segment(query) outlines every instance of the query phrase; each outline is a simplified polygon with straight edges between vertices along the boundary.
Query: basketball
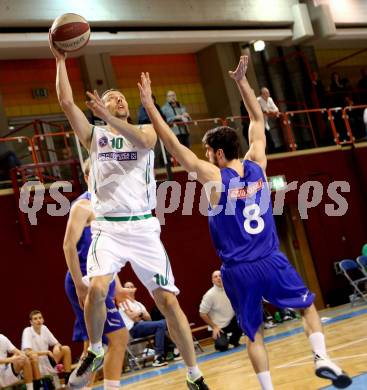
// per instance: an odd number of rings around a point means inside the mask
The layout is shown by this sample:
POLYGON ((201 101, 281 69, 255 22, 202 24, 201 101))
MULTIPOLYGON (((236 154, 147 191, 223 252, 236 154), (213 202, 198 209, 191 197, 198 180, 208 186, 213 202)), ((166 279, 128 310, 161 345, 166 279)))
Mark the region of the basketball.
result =
POLYGON ((87 21, 81 16, 77 14, 71 13, 67 13, 56 18, 51 27, 51 34, 53 42, 57 48, 65 52, 72 52, 77 51, 84 47, 88 43, 90 36, 90 27, 87 21))

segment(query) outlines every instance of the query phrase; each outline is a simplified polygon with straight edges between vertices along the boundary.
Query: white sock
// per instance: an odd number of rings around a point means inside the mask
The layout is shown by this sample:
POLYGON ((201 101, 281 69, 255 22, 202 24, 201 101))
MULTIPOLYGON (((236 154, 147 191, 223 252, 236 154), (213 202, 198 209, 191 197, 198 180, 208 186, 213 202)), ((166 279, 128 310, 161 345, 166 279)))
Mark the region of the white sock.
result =
POLYGON ((261 386, 262 390, 273 390, 272 379, 271 381, 270 371, 267 371, 263 372, 257 373, 257 376, 261 386))
POLYGON ((26 389, 29 390, 33 390, 34 389, 32 381, 31 383, 26 383, 26 389))
POLYGON ((189 367, 188 368, 188 376, 190 380, 194 381, 201 377, 202 375, 202 374, 198 366, 196 365, 197 366, 189 367))
POLYGON ((91 343, 89 349, 90 350, 96 354, 99 355, 103 353, 104 351, 102 343, 102 341, 101 340, 96 343, 91 343))
POLYGON ((314 332, 316 333, 312 333, 309 337, 309 340, 311 344, 312 349, 315 354, 325 357, 327 356, 324 333, 318 332, 314 332))
POLYGON ((118 380, 112 380, 104 379, 104 390, 116 390, 120 388, 120 381, 118 380))
POLYGON ((176 355, 180 354, 180 352, 177 347, 175 347, 173 353, 176 355))

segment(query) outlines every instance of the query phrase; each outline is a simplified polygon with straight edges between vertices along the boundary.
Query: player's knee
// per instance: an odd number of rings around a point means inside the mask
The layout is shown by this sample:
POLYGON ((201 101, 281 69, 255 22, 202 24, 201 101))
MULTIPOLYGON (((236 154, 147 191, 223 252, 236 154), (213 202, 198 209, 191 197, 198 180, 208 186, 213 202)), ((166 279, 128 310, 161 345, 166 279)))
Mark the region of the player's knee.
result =
POLYGON ((112 351, 115 353, 120 353, 120 354, 124 353, 128 340, 128 334, 126 328, 123 328, 113 333, 108 335, 109 347, 110 351, 112 351))
POLYGON ((65 355, 71 355, 71 350, 69 346, 64 345, 63 347, 62 345, 62 351, 64 354, 65 355))
POLYGON ((20 356, 19 359, 19 364, 20 368, 23 368, 25 366, 26 362, 29 359, 25 356, 20 356))
POLYGON ((88 294, 88 299, 92 302, 106 301, 105 300, 107 296, 108 290, 109 285, 103 281, 101 280, 93 280, 90 286, 88 294))
POLYGON ((31 362, 30 358, 26 356, 24 360, 23 367, 24 368, 31 368, 31 362))
POLYGON ((165 292, 159 294, 155 296, 157 305, 163 314, 167 317, 167 316, 175 314, 180 308, 178 301, 175 295, 171 293, 167 292, 165 292))
POLYGON ((39 359, 37 354, 35 353, 31 353, 28 355, 29 361, 30 359, 31 364, 38 364, 39 359))
POLYGON ((120 356, 121 355, 122 355, 125 349, 126 345, 123 341, 117 338, 115 339, 114 339, 112 343, 111 342, 109 346, 110 352, 111 352, 120 356))

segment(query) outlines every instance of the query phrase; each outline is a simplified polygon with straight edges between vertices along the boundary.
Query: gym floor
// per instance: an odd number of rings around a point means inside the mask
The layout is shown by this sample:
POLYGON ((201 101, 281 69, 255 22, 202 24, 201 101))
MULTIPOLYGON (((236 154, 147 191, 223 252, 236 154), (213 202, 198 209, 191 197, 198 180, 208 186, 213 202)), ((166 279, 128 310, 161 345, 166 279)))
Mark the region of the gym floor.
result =
MULTIPOLYGON (((279 325, 275 328, 264 331, 270 360, 271 373, 275 389, 284 390, 300 390, 333 389, 330 381, 320 379, 314 375, 313 363, 309 344, 303 332, 301 320, 294 320, 279 325)), ((360 305, 353 308, 348 304, 337 308, 327 309, 320 312, 324 327, 329 355, 335 361, 353 378, 353 383, 348 389, 355 390, 367 389, 367 373, 366 369, 367 355, 367 334, 366 330, 367 316, 367 305, 360 305)), ((212 390, 218 390, 261 389, 246 353, 244 346, 223 353, 215 352, 212 346, 208 346, 202 354, 198 355, 198 362, 208 384, 212 390)), ((163 368, 149 368, 124 375, 121 379, 121 387, 126 390, 138 390, 164 389, 187 390, 185 383, 186 370, 183 362, 174 362, 163 368)), ((98 384, 97 389, 102 390, 102 384, 98 384)))

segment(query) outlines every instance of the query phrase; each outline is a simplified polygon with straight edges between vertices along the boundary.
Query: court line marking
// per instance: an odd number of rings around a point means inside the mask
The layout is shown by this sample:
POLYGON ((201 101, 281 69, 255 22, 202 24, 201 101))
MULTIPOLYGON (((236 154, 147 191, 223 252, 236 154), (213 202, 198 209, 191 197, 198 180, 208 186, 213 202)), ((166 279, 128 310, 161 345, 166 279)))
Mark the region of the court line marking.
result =
MULTIPOLYGON (((328 352, 330 352, 338 350, 351 345, 362 342, 367 340, 367 337, 365 337, 360 339, 354 340, 353 341, 338 345, 328 349, 328 352)), ((298 363, 309 359, 313 360, 312 355, 308 355, 308 356, 300 358, 288 363, 277 366, 274 368, 283 368, 290 367, 297 364, 298 363)), ((341 358, 333 358, 333 360, 338 360, 341 358)))
MULTIPOLYGON (((313 364, 313 361, 311 356, 307 359, 309 359, 309 361, 301 362, 296 362, 285 365, 275 367, 276 369, 281 368, 287 368, 301 366, 306 365, 313 364)), ((331 359, 335 362, 336 361, 348 360, 349 359, 363 357, 367 357, 367 353, 363 353, 365 354, 358 354, 346 356, 336 357, 334 357, 331 359)))
MULTIPOLYGON (((135 383, 161 375, 167 374, 176 370, 185 368, 185 364, 181 363, 175 363, 169 365, 169 366, 161 369, 157 369, 132 376, 128 378, 122 378, 120 381, 120 385, 126 385, 135 383)), ((222 357, 244 350, 246 346, 242 346, 225 352, 213 352, 206 355, 197 357, 197 362, 201 363, 222 357)), ((362 309, 360 310, 339 315, 331 319, 322 325, 326 326, 345 320, 367 314, 367 309, 362 309)), ((265 342, 269 343, 273 341, 280 340, 304 332, 303 327, 299 327, 276 335, 264 337, 265 342)), ((95 390, 103 390, 103 386, 98 386, 92 389, 95 390)))

